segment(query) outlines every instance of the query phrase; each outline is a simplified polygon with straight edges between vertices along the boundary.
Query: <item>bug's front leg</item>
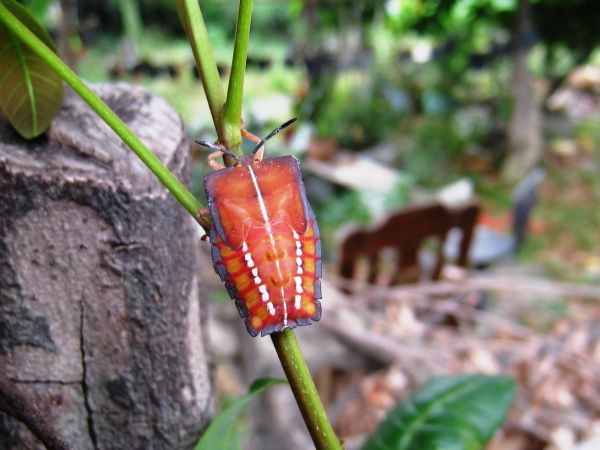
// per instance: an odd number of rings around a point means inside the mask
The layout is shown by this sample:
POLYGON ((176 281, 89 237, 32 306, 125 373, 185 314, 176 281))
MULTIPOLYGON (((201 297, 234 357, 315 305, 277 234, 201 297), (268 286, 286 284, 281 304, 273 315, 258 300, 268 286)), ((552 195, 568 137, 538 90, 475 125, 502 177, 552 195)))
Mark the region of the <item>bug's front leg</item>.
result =
POLYGON ((217 150, 217 151, 210 153, 207 159, 207 161, 209 165, 213 170, 218 170, 223 169, 226 167, 224 165, 216 161, 216 159, 222 157, 225 153, 221 150, 217 150))
POLYGON ((241 130, 242 134, 245 138, 258 144, 259 143, 261 142, 261 138, 255 135, 250 132, 242 125, 241 130))

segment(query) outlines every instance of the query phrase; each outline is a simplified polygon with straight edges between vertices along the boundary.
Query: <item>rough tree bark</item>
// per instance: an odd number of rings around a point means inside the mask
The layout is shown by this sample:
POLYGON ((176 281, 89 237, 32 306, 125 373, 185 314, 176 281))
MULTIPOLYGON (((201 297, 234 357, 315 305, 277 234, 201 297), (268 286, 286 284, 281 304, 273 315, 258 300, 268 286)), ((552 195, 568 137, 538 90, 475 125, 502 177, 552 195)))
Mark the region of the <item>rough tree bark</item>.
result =
MULTIPOLYGON (((47 137, 25 143, 0 118, 0 372, 35 399, 40 411, 73 447, 79 449, 166 449, 189 448, 209 419, 213 408, 209 357, 207 353, 198 283, 198 228, 186 212, 104 123, 75 94, 69 94, 47 137)), ((185 180, 189 178, 188 145, 180 118, 165 101, 136 86, 98 86, 95 90, 176 175, 185 180)), ((0 449, 30 449, 42 447, 31 434, 13 418, 0 413, 0 449)))
POLYGON ((520 0, 517 16, 513 77, 512 84, 513 110, 508 128, 508 154, 502 170, 502 177, 508 181, 517 181, 524 177, 537 163, 542 155, 543 145, 541 107, 535 91, 534 80, 527 66, 527 62, 530 46, 527 42, 527 35, 531 33, 531 5, 529 0, 520 0))

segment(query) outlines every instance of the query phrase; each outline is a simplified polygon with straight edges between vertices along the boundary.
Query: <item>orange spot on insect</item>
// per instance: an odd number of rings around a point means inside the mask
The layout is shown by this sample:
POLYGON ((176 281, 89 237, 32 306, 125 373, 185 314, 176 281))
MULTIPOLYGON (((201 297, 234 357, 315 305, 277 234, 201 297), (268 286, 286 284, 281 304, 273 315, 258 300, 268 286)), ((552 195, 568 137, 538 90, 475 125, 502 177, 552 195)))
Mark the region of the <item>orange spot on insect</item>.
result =
POLYGON ((261 302, 257 289, 253 289, 244 296, 244 300, 246 304, 247 308, 251 310, 255 308, 257 304, 261 302))
POLYGON ((221 242, 218 246, 220 254, 223 259, 233 256, 237 253, 231 249, 225 244, 221 242))
POLYGON ((315 241, 312 240, 304 242, 302 249, 304 253, 310 255, 314 255, 315 251, 315 247, 314 242, 315 241))
POLYGON ((314 292, 314 283, 312 278, 308 277, 303 277, 303 288, 306 293, 311 296, 314 292))
POLYGON ((310 274, 314 273, 315 269, 315 263, 313 258, 306 258, 303 260, 303 264, 305 272, 312 273, 310 274))
POLYGON ((304 310, 310 315, 312 316, 313 315, 316 313, 316 307, 313 301, 312 303, 309 303, 304 306, 304 310))
POLYGON ((254 316, 251 321, 252 325, 254 329, 258 329, 262 326, 263 320, 256 316, 254 316))
POLYGON ((252 281, 248 273, 245 273, 235 278, 234 281, 235 285, 239 292, 240 291, 244 291, 250 286, 252 281))
POLYGON ((313 286, 314 284, 314 280, 313 276, 308 275, 302 277, 302 285, 305 286, 313 286))
POLYGON ((266 317, 268 313, 266 307, 264 307, 264 306, 257 310, 255 316, 252 318, 259 318, 261 321, 262 323, 266 317))
POLYGON ((243 268, 241 259, 238 258, 227 261, 224 261, 226 266, 227 271, 231 274, 233 274, 238 272, 243 268))

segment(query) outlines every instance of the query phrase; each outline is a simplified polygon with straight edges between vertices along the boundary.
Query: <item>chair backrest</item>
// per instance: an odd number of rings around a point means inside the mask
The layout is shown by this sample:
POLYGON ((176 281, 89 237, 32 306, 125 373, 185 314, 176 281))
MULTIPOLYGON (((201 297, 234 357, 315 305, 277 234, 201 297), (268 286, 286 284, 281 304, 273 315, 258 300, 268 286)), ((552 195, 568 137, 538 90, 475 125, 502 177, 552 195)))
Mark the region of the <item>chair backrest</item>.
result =
POLYGON ((419 253, 424 243, 432 238, 437 241, 435 260, 429 277, 434 280, 439 279, 445 261, 444 246, 449 231, 455 227, 461 230, 461 241, 457 259, 454 263, 463 267, 467 266, 469 249, 479 210, 477 204, 456 208, 448 208, 440 204, 421 205, 405 209, 391 215, 382 223, 373 227, 358 229, 346 236, 340 248, 340 263, 339 270, 342 277, 349 279, 365 278, 368 283, 382 283, 382 272, 387 272, 383 284, 391 285, 418 281, 420 277, 419 253), (366 277, 358 277, 357 270, 361 259, 367 262, 366 277))

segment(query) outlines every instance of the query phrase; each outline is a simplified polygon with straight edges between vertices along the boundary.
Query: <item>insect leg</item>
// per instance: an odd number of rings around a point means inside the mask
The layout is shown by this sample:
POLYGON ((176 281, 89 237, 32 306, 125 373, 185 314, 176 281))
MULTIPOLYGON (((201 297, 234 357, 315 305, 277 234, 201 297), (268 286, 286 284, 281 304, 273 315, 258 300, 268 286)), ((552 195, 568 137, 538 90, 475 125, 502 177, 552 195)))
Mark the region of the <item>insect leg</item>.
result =
POLYGON ((234 159, 237 165, 239 162, 239 157, 230 150, 220 144, 213 144, 205 141, 199 140, 195 140, 196 143, 202 146, 206 147, 215 151, 208 156, 208 164, 213 170, 217 170, 225 168, 225 166, 221 164, 216 162, 215 159, 224 156, 222 155, 227 155, 234 159))
POLYGON ((214 170, 218 170, 223 169, 226 167, 224 165, 216 161, 216 159, 222 157, 225 153, 221 150, 217 150, 217 151, 210 153, 207 159, 209 166, 214 170))
POLYGON ((246 129, 242 126, 241 129, 242 134, 245 138, 258 144, 259 143, 261 142, 261 138, 253 134, 246 129))
MULTIPOLYGON (((261 138, 251 133, 246 129, 245 129, 242 124, 241 131, 243 136, 247 139, 258 144, 262 142, 261 138)), ((254 153, 254 159, 260 161, 263 159, 264 147, 265 146, 263 146, 260 152, 258 152, 254 153)))
MULTIPOLYGON (((205 229, 210 228, 211 224, 211 218, 210 213, 208 208, 203 208, 198 211, 196 218, 198 221, 205 229)), ((206 233, 202 238, 202 240, 207 240, 205 239, 209 237, 206 233)))

